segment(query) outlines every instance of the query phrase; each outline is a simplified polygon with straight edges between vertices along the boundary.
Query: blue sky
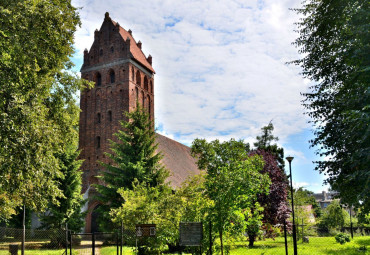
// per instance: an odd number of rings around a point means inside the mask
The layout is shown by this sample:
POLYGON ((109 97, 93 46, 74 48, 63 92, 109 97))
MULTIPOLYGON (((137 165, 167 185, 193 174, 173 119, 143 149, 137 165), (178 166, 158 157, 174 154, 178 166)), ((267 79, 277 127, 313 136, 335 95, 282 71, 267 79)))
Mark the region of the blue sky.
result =
POLYGON ((160 0, 144 1, 112 0, 72 0, 74 6, 81 7, 80 12, 82 24, 75 37, 76 54, 73 59, 77 71, 81 67, 84 48, 90 48, 93 41, 94 30, 100 28, 106 11, 110 12, 110 17, 127 30, 131 29, 137 42, 141 40, 144 54, 153 56, 153 66, 156 71, 155 80, 155 121, 158 132, 187 145, 197 138, 228 140, 229 138, 243 139, 252 144, 262 128, 272 120, 275 127, 274 134, 280 138, 278 144, 284 147, 286 155, 295 156, 292 166, 295 186, 303 186, 318 193, 329 188, 322 185, 324 176, 315 171, 313 161, 318 159, 308 141, 313 138, 312 128, 301 104, 301 93, 308 91, 309 81, 305 80, 299 75, 300 68, 285 63, 300 57, 292 43, 297 36, 294 23, 300 18, 288 8, 299 7, 301 0, 243 0, 182 1, 160 0))

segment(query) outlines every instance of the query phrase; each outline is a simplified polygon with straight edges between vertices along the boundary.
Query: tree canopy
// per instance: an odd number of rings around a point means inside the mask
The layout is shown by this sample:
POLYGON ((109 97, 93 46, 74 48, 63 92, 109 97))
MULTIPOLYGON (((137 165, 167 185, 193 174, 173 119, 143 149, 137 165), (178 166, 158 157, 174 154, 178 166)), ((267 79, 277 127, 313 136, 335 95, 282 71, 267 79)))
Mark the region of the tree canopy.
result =
POLYGON ((155 140, 155 133, 153 128, 153 124, 149 117, 148 113, 143 110, 138 103, 134 111, 124 113, 127 119, 121 121, 122 129, 115 134, 118 142, 111 141, 111 148, 112 153, 106 153, 108 157, 112 159, 114 163, 113 165, 101 163, 104 169, 99 177, 103 184, 96 184, 98 194, 93 198, 102 203, 99 208, 102 218, 99 220, 102 226, 110 222, 110 218, 109 213, 111 209, 120 207, 124 201, 123 197, 117 191, 122 188, 131 190, 133 187, 133 182, 143 183, 149 187, 155 187, 163 184, 169 173, 160 162, 162 154, 156 151, 157 147, 155 140))
POLYGON ((60 170, 62 163, 56 155, 62 153, 73 137, 71 133, 75 127, 73 123, 78 116, 79 109, 76 104, 74 96, 83 84, 78 76, 66 71, 70 69, 72 65, 69 59, 73 52, 73 35, 80 22, 77 10, 71 4, 69 0, 38 1, 24 0, 6 0, 1 3, 0 12, 0 150, 0 218, 6 219, 10 217, 20 205, 25 204, 27 208, 37 211, 44 211, 50 202, 58 203, 58 198, 64 197, 57 180, 65 178, 60 170))
POLYGON ((241 140, 237 141, 232 139, 223 143, 218 140, 208 142, 203 139, 194 139, 192 146, 192 153, 197 158, 197 162, 199 169, 204 169, 207 173, 205 177, 205 194, 213 201, 213 205, 209 209, 209 218, 217 230, 220 238, 221 246, 221 254, 223 254, 223 234, 229 229, 230 233, 239 234, 244 233, 247 226, 255 226, 259 227, 261 224, 261 207, 256 203, 258 194, 267 193, 270 182, 268 175, 261 173, 264 163, 260 156, 252 156, 248 155, 250 145, 241 140), (252 210, 249 208, 255 208, 256 210, 252 210))
POLYGON ((318 153, 322 158, 317 164, 316 169, 328 175, 325 182, 330 184, 333 190, 339 191, 342 202, 350 205, 363 206, 367 212, 370 208, 370 181, 370 156, 370 97, 369 74, 370 70, 369 17, 369 0, 345 0, 337 1, 315 0, 307 0, 296 12, 304 17, 297 23, 299 36, 294 43, 303 57, 293 62, 301 67, 303 76, 313 82, 309 92, 303 94, 305 98, 303 103, 315 127, 315 138, 311 141, 312 145, 318 147, 318 153))

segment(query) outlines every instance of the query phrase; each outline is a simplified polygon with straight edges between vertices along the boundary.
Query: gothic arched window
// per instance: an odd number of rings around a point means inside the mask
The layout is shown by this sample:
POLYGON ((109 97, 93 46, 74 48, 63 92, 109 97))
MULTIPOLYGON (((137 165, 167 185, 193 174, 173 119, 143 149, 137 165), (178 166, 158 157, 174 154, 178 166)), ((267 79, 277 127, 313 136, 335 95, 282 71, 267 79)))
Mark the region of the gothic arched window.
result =
POLYGON ((109 121, 112 121, 112 111, 108 111, 108 117, 109 121))
POLYGON ((100 136, 97 136, 97 141, 96 139, 97 143, 97 148, 100 148, 101 144, 101 142, 100 144, 101 140, 100 136))
POLYGON ((110 83, 114 83, 115 81, 115 73, 112 69, 110 72, 110 83))
POLYGON ((148 90, 148 80, 146 76, 144 78, 144 88, 147 92, 148 90))
POLYGON ((102 82, 101 74, 99 73, 97 73, 96 78, 96 84, 97 86, 101 86, 101 80, 102 82))
POLYGON ((137 71, 136 74, 136 82, 140 87, 141 85, 141 76, 139 71, 137 71))

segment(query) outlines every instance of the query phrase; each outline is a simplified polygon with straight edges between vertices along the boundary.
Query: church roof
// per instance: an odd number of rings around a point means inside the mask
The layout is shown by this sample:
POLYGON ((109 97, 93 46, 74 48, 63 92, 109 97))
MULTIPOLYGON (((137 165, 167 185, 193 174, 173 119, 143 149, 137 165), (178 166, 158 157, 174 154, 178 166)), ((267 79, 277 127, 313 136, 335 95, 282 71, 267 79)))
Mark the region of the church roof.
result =
MULTIPOLYGON (((130 33, 120 26, 117 22, 113 21, 110 17, 109 19, 111 20, 115 27, 118 24, 119 28, 119 32, 125 42, 126 41, 128 37, 130 40, 130 51, 134 59, 136 60, 144 66, 154 73, 156 73, 155 72, 152 66, 148 61, 141 49, 138 46, 136 42, 131 33, 130 33)), ((110 15, 107 12, 106 16, 107 18, 107 14, 109 15, 108 16, 110 15)))
POLYGON ((163 155, 161 162, 170 172, 170 176, 168 180, 174 188, 178 187, 190 176, 195 175, 200 173, 200 172, 196 164, 196 160, 191 156, 191 152, 189 147, 182 144, 176 141, 156 133, 156 141, 158 144, 158 151, 161 151, 163 155))

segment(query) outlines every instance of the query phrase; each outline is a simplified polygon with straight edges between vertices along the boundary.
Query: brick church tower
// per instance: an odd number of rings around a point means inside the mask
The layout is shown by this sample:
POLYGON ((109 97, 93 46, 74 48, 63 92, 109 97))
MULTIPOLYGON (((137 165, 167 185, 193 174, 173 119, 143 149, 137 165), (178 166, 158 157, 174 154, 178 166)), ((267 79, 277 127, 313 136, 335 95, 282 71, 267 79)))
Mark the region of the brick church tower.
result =
MULTIPOLYGON (((91 89, 84 89, 81 93, 80 102, 79 147, 81 151, 80 158, 84 160, 82 167, 83 175, 83 186, 82 190, 85 198, 90 198, 94 193, 94 189, 89 185, 99 183, 97 176, 100 174, 101 167, 98 160, 108 164, 113 163, 103 154, 109 151, 109 139, 115 140, 114 135, 120 128, 119 121, 123 119, 123 112, 135 110, 137 101, 150 113, 150 118, 154 120, 154 72, 151 56, 146 57, 141 49, 141 42, 136 42, 132 35, 131 29, 127 31, 109 17, 107 12, 100 30, 95 31, 93 43, 89 51, 84 50, 84 61, 81 70, 81 77, 87 80, 95 82, 95 87, 91 89)), ((88 213, 86 217, 86 224, 85 231, 89 232, 95 228, 94 209, 99 204, 89 200, 87 207, 88 213)))

